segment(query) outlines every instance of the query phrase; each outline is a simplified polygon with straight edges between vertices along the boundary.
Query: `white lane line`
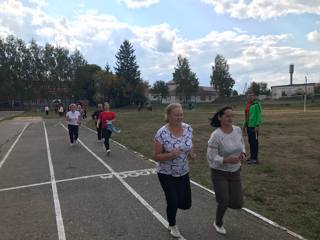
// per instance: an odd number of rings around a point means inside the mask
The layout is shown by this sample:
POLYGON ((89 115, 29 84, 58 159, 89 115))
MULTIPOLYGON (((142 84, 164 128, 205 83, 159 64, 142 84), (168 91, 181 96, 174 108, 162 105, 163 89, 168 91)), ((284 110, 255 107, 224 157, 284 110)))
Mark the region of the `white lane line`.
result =
MULTIPOLYGON (((166 228, 168 228, 168 223, 152 206, 144 199, 124 180, 120 177, 118 173, 114 171, 112 167, 111 167, 107 164, 96 154, 85 144, 79 139, 78 138, 79 143, 93 156, 103 165, 112 173, 114 174, 114 175, 127 190, 134 195, 141 204, 147 208, 158 221, 166 228)), ((62 123, 61 125, 67 132, 68 130, 62 123)))
MULTIPOLYGON (((144 176, 149 175, 155 172, 155 168, 150 168, 152 169, 140 169, 131 171, 117 172, 117 174, 124 178, 129 177, 133 177, 144 176)), ((102 173, 104 174, 99 174, 89 175, 78 177, 63 179, 57 180, 54 182, 59 183, 80 180, 92 178, 96 178, 101 177, 99 178, 105 179, 112 178, 114 174, 112 173, 102 173)), ((46 182, 35 183, 33 184, 23 185, 12 187, 4 188, 0 189, 0 193, 1 192, 16 190, 27 188, 31 188, 40 186, 44 185, 48 185, 51 184, 51 181, 44 181, 46 182)))
MULTIPOLYGON (((299 239, 303 240, 307 240, 307 239, 298 234, 279 224, 265 217, 260 214, 253 211, 247 208, 242 208, 244 211, 269 224, 276 228, 280 229, 286 232, 290 235, 299 239)), ((214 195, 215 195, 215 192, 200 184, 192 180, 191 179, 191 183, 208 192, 214 195)), ((148 161, 153 162, 151 163, 157 164, 157 162, 149 158, 148 161)), ((135 153, 145 158, 145 156, 140 153, 133 151, 135 153)), ((86 126, 85 125, 86 128, 95 133, 97 132, 95 131, 90 128, 86 126)), ((123 146, 123 145, 113 140, 115 143, 121 146, 123 146)), ((125 149, 128 149, 126 146, 125 149)))
POLYGON ((11 153, 17 143, 26 129, 29 125, 31 123, 27 122, 29 123, 26 123, 24 127, 14 142, 11 146, 6 154, 3 158, 0 163, 0 170, 11 153))
POLYGON ((43 123, 43 124, 45 136, 47 151, 49 167, 50 171, 51 181, 52 190, 53 194, 54 204, 56 219, 58 234, 59 240, 66 240, 66 238, 63 220, 59 198, 57 189, 53 166, 52 162, 51 153, 50 149, 48 136, 44 120, 43 123))

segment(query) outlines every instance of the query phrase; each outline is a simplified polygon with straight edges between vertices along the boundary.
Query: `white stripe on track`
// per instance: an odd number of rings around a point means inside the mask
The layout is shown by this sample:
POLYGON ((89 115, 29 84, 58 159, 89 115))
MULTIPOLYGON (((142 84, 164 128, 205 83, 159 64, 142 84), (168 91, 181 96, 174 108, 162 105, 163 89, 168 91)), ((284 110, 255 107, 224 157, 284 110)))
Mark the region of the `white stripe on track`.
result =
POLYGON ((54 205, 55 210, 56 220, 57 227, 59 240, 66 240, 66 238, 63 220, 59 198, 57 189, 55 177, 54 170, 52 162, 51 154, 48 136, 45 123, 43 120, 43 125, 45 136, 47 151, 48 160, 50 172, 51 179, 51 183, 53 195, 54 205))
POLYGON ((29 122, 27 123, 26 123, 24 127, 14 142, 11 146, 6 154, 3 158, 0 163, 0 170, 11 153, 17 143, 26 129, 30 124, 29 122))
MULTIPOLYGON (((78 138, 79 143, 93 156, 114 175, 127 190, 134 195, 134 196, 143 206, 147 208, 158 221, 166 228, 168 228, 168 222, 151 206, 146 200, 142 198, 142 196, 137 193, 126 181, 119 176, 119 173, 115 172, 112 167, 111 167, 106 163, 95 153, 85 144, 79 139, 78 138)), ((68 130, 62 123, 61 125, 67 132, 68 130)))

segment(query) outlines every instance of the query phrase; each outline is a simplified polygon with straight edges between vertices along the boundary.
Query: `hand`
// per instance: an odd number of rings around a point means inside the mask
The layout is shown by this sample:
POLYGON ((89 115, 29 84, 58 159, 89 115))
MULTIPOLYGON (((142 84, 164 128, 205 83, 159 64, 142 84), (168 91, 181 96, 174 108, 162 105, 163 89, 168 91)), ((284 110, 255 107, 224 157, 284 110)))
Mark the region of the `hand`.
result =
POLYGON ((256 134, 259 134, 259 129, 260 131, 259 127, 255 127, 255 129, 254 130, 256 134))
POLYGON ((232 155, 233 156, 230 156, 224 159, 225 164, 226 163, 235 164, 239 163, 241 159, 240 160, 240 156, 236 156, 232 155))
POLYGON ((193 160, 195 160, 197 156, 194 152, 191 152, 190 154, 190 158, 193 160))
POLYGON ((246 154, 242 152, 239 157, 242 164, 243 163, 247 160, 246 154))
POLYGON ((182 153, 180 149, 178 148, 174 148, 176 149, 173 149, 170 153, 173 158, 176 158, 177 157, 182 153))

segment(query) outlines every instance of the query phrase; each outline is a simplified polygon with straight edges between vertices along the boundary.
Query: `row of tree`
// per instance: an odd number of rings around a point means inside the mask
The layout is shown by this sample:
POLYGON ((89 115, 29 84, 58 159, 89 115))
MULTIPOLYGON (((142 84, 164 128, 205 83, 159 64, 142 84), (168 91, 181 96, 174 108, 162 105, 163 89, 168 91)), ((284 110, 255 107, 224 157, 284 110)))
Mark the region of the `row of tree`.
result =
MULTIPOLYGON (((115 57, 116 63, 113 72, 108 64, 102 70, 100 66, 93 64, 88 64, 82 54, 77 50, 71 52, 67 49, 52 45, 47 43, 43 46, 38 45, 33 39, 30 43, 26 43, 22 40, 13 36, 9 36, 5 39, 0 39, 0 101, 14 101, 18 100, 29 101, 40 100, 38 101, 51 100, 55 98, 74 100, 87 99, 90 103, 108 101, 115 106, 120 106, 132 104, 143 104, 147 99, 147 93, 149 89, 149 83, 142 80, 134 49, 131 43, 126 40, 122 43, 115 57)), ((199 86, 199 82, 195 73, 191 70, 189 60, 183 56, 178 56, 177 63, 173 73, 173 81, 177 84, 176 93, 184 102, 188 102, 197 93, 199 86)), ((216 55, 214 66, 212 66, 211 83, 219 93, 220 96, 228 96, 237 94, 233 89, 235 81, 229 72, 229 66, 226 59, 220 55, 216 55)), ((168 97, 169 92, 168 87, 164 81, 158 81, 153 84, 152 92, 162 98, 168 97)), ((252 83, 251 88, 257 95, 262 94, 267 94, 266 84, 260 83, 252 83)))

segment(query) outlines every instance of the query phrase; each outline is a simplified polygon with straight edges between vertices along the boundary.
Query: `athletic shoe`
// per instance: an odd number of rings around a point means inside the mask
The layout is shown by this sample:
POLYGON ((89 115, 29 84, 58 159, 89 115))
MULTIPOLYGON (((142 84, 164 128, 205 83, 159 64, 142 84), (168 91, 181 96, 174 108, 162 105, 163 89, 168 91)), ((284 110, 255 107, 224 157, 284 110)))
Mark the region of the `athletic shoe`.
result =
POLYGON ((171 235, 176 238, 181 238, 182 236, 177 226, 177 225, 173 226, 169 226, 168 230, 169 230, 171 235))
POLYGON ((247 159, 247 164, 258 164, 258 161, 253 159, 249 159, 248 161, 247 159))
POLYGON ((106 152, 107 152, 107 155, 110 155, 111 151, 109 148, 106 152))
POLYGON ((213 224, 213 225, 215 229, 219 234, 226 235, 226 233, 227 233, 225 228, 222 226, 218 227, 220 226, 217 226, 215 220, 213 224))
POLYGON ((78 144, 78 140, 77 139, 73 142, 76 144, 78 144))
POLYGON ((70 143, 70 146, 73 146, 74 144, 75 143, 70 143))

